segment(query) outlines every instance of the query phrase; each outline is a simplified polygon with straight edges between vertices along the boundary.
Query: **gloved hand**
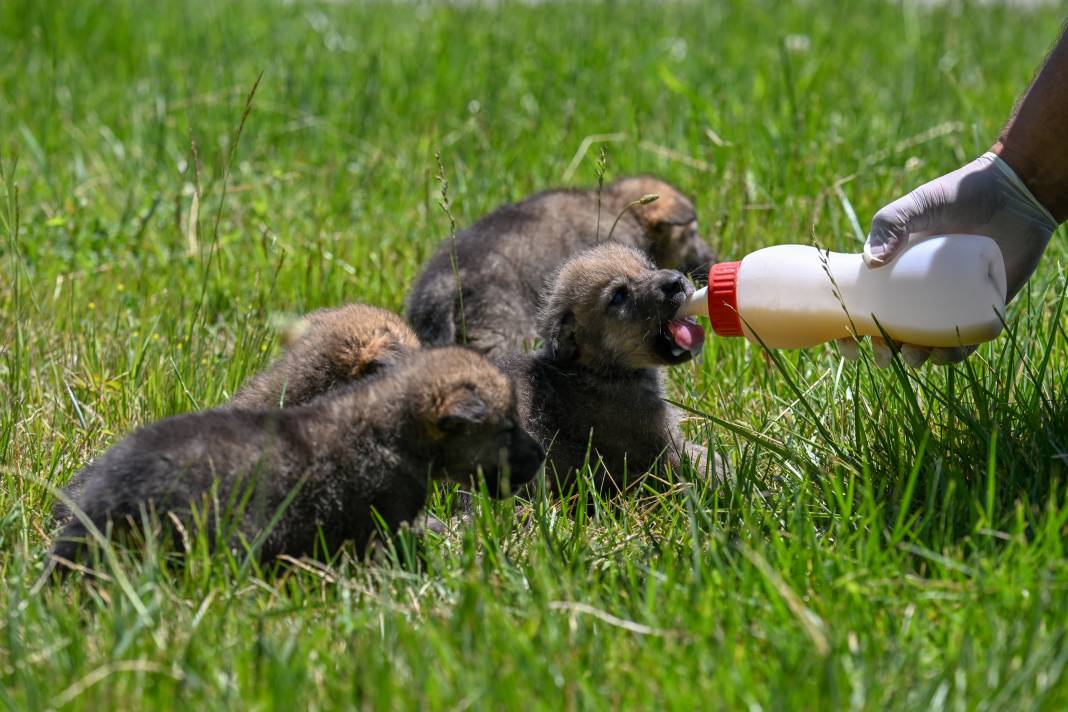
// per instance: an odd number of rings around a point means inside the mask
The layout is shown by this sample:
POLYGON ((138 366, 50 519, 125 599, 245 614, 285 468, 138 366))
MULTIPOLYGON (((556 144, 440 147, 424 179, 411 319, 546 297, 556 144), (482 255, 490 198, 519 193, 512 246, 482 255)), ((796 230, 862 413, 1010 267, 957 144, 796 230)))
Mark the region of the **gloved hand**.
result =
MULTIPOLYGON (((910 236, 921 237, 936 234, 980 234, 992 238, 1000 247, 1005 265, 1007 281, 1006 301, 1011 300, 1033 273, 1057 224, 1051 214, 1032 194, 1008 164, 992 153, 985 153, 981 157, 959 169, 923 185, 879 210, 874 217, 864 249, 864 260, 869 267, 876 268, 889 263, 907 246, 910 236)), ((917 367, 929 358, 932 363, 944 364, 962 361, 975 347, 936 348, 907 344, 901 346, 902 357, 909 366, 917 367)), ((872 339, 876 364, 885 367, 893 357, 889 346, 881 339, 872 339)), ((839 343, 844 358, 856 358, 856 341, 844 338, 839 343)))

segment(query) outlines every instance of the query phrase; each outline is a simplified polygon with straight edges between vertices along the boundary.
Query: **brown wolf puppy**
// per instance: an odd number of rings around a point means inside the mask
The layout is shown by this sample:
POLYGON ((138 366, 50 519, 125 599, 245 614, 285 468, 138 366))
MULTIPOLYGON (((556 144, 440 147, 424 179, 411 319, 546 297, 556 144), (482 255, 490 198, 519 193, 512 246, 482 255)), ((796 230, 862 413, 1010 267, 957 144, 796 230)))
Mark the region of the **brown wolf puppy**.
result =
MULTIPOLYGON (((305 406, 270 411, 216 410, 173 417, 134 432, 85 468, 82 486, 69 495, 78 509, 102 532, 109 521, 118 529, 141 521, 143 511, 155 512, 163 523, 173 514, 189 529, 199 522, 237 547, 242 538, 250 542, 267 529, 272 517, 281 511, 280 519, 264 540, 258 554, 265 562, 282 553, 298 556, 315 554, 322 543, 329 552, 351 539, 362 553, 376 530, 374 511, 390 529, 411 520, 424 505, 430 476, 469 484, 478 470, 484 473, 487 489, 493 496, 506 496, 505 472, 514 487, 534 477, 545 455, 541 447, 519 427, 513 384, 484 358, 463 348, 445 348, 417 352, 379 377, 332 392, 305 406), (214 530, 218 522, 230 523, 230 529, 214 530)), ((69 521, 54 543, 53 555, 73 562, 85 553, 88 530, 79 516, 69 521)))
POLYGON ((700 471, 717 465, 700 446, 685 442, 678 427, 679 413, 664 400, 662 367, 688 362, 703 344, 704 332, 694 321, 672 319, 681 304, 694 290, 679 271, 656 269, 645 253, 623 245, 606 244, 581 252, 561 266, 552 283, 540 319, 539 333, 545 344, 536 354, 510 354, 497 361, 516 384, 520 414, 529 432, 548 449, 547 481, 557 490, 565 492, 588 457, 596 475, 596 484, 603 494, 622 491, 660 464, 678 467, 684 455, 700 471))
MULTIPOLYGON (((261 410, 302 405, 331 390, 378 373, 420 347, 418 339, 404 320, 396 314, 380 308, 362 304, 352 304, 341 307, 321 309, 307 314, 296 325, 295 334, 281 355, 263 371, 249 379, 224 407, 242 409, 261 410)), ((56 500, 52 512, 53 521, 65 523, 71 516, 64 502, 56 500)), ((72 495, 81 489, 87 470, 81 470, 67 484, 67 494, 72 495)))
POLYGON ((302 405, 331 389, 373 374, 421 346, 416 335, 401 317, 384 309, 362 304, 350 304, 339 308, 321 309, 306 315, 298 325, 296 335, 283 354, 262 372, 248 380, 235 394, 228 405, 233 408, 262 409, 302 405))
POLYGON ((690 201, 671 185, 649 176, 624 179, 604 187, 601 197, 599 228, 597 190, 553 190, 499 208, 456 235, 455 252, 462 294, 452 264, 453 240, 446 239, 418 277, 406 302, 406 313, 424 345, 463 344, 487 354, 529 349, 537 335, 536 317, 546 277, 571 255, 605 240, 617 215, 629 204, 648 194, 659 194, 658 201, 633 207, 620 218, 611 241, 643 250, 661 267, 677 269, 704 277, 716 256, 697 233, 696 214, 690 201))

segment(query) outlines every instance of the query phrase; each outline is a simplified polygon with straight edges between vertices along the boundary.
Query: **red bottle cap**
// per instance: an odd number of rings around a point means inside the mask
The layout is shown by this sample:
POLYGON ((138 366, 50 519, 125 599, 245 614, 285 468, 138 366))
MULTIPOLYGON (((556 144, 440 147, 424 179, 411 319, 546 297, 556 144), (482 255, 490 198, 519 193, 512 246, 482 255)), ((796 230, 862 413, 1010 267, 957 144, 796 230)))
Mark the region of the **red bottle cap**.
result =
POLYGON ((708 293, 708 313, 712 328, 718 336, 743 336, 742 324, 737 310, 736 291, 737 277, 741 261, 718 263, 712 266, 709 272, 708 293))

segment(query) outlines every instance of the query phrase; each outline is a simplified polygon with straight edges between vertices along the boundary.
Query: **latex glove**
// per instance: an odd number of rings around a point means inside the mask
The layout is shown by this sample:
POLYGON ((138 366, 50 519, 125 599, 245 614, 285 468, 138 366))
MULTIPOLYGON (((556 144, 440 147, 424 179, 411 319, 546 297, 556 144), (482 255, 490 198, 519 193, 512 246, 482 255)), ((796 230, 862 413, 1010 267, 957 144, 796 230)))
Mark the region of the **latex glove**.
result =
MULTIPOLYGON (((874 217, 864 249, 864 260, 869 267, 876 268, 889 263, 907 246, 910 236, 921 237, 936 234, 978 234, 990 237, 1000 246, 1005 265, 1007 282, 1006 302, 1013 298, 1033 273, 1057 225, 1049 211, 1038 201, 1010 167, 996 155, 988 152, 965 166, 923 185, 879 210, 874 217)), ((902 359, 913 368, 928 360, 941 364, 958 362, 975 350, 975 346, 948 348, 933 348, 905 343, 901 348, 902 359)), ((881 339, 872 339, 876 363, 884 368, 892 359, 891 347, 881 339)), ((843 339, 839 345, 844 357, 856 356, 856 343, 851 339, 843 339)))

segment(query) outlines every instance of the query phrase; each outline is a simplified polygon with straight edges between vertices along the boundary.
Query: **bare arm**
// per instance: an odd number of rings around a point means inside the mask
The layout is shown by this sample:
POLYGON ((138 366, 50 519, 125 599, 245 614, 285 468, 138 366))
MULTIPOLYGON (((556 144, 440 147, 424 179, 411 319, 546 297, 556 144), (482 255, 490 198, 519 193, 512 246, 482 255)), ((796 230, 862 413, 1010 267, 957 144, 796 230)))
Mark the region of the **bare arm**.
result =
POLYGON ((1050 212, 1059 224, 1068 219, 1068 32, 1064 32, 1048 57, 1045 64, 1030 87, 1021 98, 1014 113, 991 150, 1009 165, 1024 182, 1034 195, 1050 212))

